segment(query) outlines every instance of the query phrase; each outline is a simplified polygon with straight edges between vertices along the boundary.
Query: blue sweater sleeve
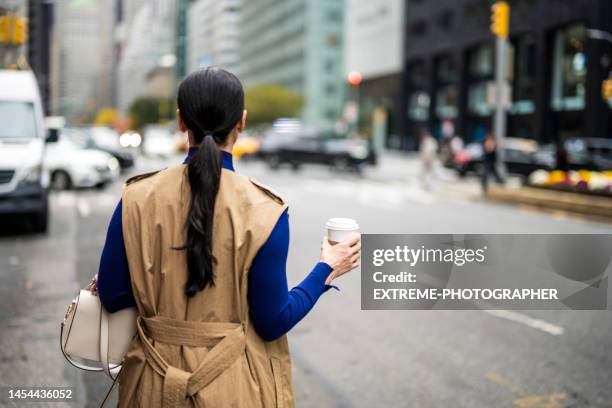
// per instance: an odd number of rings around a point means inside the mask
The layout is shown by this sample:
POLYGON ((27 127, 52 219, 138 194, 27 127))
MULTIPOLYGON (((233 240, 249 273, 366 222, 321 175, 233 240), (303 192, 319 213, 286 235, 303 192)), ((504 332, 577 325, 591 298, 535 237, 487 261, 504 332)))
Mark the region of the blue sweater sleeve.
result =
POLYGON ((332 269, 329 265, 321 262, 317 263, 314 268, 300 284, 289 291, 287 281, 286 270, 289 242, 289 230, 288 213, 284 212, 267 240, 254 259, 249 274, 249 288, 248 297, 251 318, 256 331, 264 340, 271 341, 285 334, 310 311, 320 296, 332 286, 326 285, 325 281, 332 269))
POLYGON ((105 243, 100 260, 97 285, 101 303, 107 311, 112 313, 128 307, 135 306, 135 301, 132 290, 127 257, 123 238, 122 227, 122 204, 120 200, 110 220, 105 243))

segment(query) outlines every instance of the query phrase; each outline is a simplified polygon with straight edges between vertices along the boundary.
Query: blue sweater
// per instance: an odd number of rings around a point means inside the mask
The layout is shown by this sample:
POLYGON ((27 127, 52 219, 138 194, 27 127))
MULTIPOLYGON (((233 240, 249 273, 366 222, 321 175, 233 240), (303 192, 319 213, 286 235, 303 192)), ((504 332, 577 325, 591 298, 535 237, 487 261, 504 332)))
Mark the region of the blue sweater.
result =
MULTIPOLYGON (((289 291, 287 282, 286 265, 289 243, 289 214, 285 211, 278 220, 271 234, 254 259, 249 274, 249 282, 248 299, 251 317, 255 330, 264 340, 271 341, 285 334, 310 311, 320 296, 332 286, 326 285, 325 281, 332 269, 329 265, 319 262, 301 283, 289 291)), ((120 200, 113 214, 108 228, 106 240, 101 257, 98 275, 98 290, 101 302, 107 311, 113 312, 136 305, 132 290, 122 230, 122 204, 120 200)), ((223 151, 223 168, 233 171, 232 155, 223 151)), ((190 148, 185 163, 195 152, 195 148, 190 148)))

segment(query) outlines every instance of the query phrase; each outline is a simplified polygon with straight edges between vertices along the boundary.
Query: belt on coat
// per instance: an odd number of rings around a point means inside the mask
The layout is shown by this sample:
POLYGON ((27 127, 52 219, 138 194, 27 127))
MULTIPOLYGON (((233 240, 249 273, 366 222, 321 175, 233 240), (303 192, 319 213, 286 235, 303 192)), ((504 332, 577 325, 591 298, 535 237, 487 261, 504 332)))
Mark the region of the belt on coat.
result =
POLYGON ((157 373, 163 377, 163 391, 162 403, 164 407, 186 407, 189 399, 209 384, 235 362, 239 356, 243 354, 245 349, 245 338, 242 325, 238 323, 208 322, 200 322, 180 320, 159 316, 147 318, 140 316, 137 321, 138 334, 142 344, 147 362, 157 373), (168 364, 155 348, 149 338, 157 342, 182 346, 201 347, 211 347, 204 358, 193 372, 188 372, 168 364))

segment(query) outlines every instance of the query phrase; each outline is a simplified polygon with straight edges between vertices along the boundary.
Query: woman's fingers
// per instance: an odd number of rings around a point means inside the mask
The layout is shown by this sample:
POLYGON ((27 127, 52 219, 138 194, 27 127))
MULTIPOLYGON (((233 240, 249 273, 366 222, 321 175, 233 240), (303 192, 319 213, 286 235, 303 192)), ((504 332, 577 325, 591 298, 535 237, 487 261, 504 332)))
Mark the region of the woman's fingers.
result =
POLYGON ((351 237, 341 243, 347 246, 351 247, 355 245, 360 242, 361 238, 361 235, 357 233, 353 234, 352 233, 351 237))
POLYGON ((353 254, 360 253, 361 249, 361 242, 350 248, 350 253, 353 254))

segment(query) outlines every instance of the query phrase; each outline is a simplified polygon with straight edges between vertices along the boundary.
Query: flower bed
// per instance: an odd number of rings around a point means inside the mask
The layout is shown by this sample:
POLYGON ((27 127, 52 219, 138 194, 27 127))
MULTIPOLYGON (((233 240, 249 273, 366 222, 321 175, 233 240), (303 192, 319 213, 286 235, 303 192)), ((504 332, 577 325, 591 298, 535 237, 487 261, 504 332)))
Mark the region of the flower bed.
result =
POLYGON ((612 197, 612 170, 601 172, 582 170, 565 172, 558 170, 551 171, 537 170, 530 175, 527 180, 527 185, 533 187, 550 189, 554 190, 596 195, 610 197, 612 197))

